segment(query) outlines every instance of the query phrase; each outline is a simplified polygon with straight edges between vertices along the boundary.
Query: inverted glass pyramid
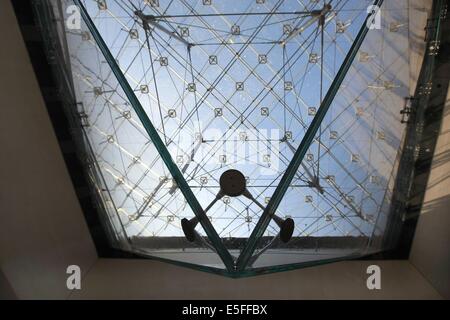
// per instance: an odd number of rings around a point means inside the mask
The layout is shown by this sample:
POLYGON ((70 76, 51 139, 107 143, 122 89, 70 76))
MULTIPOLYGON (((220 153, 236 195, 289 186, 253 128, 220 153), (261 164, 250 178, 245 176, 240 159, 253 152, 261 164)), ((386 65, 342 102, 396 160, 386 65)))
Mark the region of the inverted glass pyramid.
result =
POLYGON ((65 29, 69 59, 78 103, 77 109, 90 150, 91 176, 106 214, 104 220, 113 246, 142 255, 164 259, 230 275, 242 275, 360 256, 386 249, 392 193, 404 131, 400 113, 409 94, 408 27, 408 2, 404 0, 369 1, 353 0, 252 0, 236 1, 214 0, 129 0, 72 1, 63 1, 65 7, 77 5, 81 14, 81 29, 65 29))

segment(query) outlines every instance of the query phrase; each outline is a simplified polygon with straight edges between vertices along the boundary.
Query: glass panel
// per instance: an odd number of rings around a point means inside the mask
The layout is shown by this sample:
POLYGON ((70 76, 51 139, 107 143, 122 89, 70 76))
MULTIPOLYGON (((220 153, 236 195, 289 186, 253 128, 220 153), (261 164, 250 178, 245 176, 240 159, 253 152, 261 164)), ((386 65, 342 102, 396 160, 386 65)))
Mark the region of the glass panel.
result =
MULTIPOLYGON (((409 88, 408 14, 406 1, 387 1, 382 7, 383 26, 381 30, 374 29, 369 31, 329 110, 292 183, 276 212, 282 218, 292 218, 296 224, 292 239, 287 244, 275 237, 279 226, 272 220, 252 259, 254 268, 340 258, 358 256, 385 249, 382 242, 387 223, 394 180, 397 168, 405 125, 401 123, 401 114, 409 88), (297 187, 305 182, 307 186, 297 187)), ((353 40, 346 30, 345 34, 329 33, 329 40, 336 40, 339 47, 342 40, 350 45, 353 40)), ((298 148, 302 135, 292 142, 284 149, 291 153, 298 148)), ((326 63, 323 70, 326 76, 331 65, 326 63)), ((325 52, 325 58, 334 53, 325 52)))
MULTIPOLYGON (((80 31, 70 31, 66 33, 71 60, 71 65, 78 102, 77 109, 96 164, 93 179, 97 184, 99 194, 108 213, 109 223, 121 241, 119 247, 139 253, 168 259, 218 268, 225 268, 203 231, 198 231, 203 235, 193 243, 186 241, 181 226, 181 218, 192 218, 194 215, 181 193, 174 185, 173 179, 138 117, 86 26, 83 22, 80 31)), ((141 100, 145 100, 150 93, 143 90, 137 93, 141 100)), ((144 105, 145 111, 151 114, 151 105, 144 105)))
MULTIPOLYGON (((320 79, 320 43, 317 31, 318 20, 309 14, 314 10, 322 10, 323 4, 318 2, 276 1, 244 1, 236 3, 231 7, 222 1, 192 3, 185 1, 128 2, 106 1, 104 6, 94 2, 85 2, 93 20, 144 106, 153 124, 160 129, 161 138, 167 142, 169 150, 197 195, 202 207, 207 207, 214 199, 219 189, 219 177, 227 169, 237 169, 247 177, 248 189, 259 203, 264 205, 270 196, 279 177, 291 156, 280 141, 288 133, 294 142, 300 140, 312 117, 312 109, 317 109, 319 100, 317 83, 320 79), (135 14, 136 10, 159 18, 148 21, 135 14), (145 32, 146 22, 151 31, 145 32)), ((342 1, 326 14, 326 28, 325 51, 330 58, 326 62, 329 70, 323 83, 323 91, 327 89, 351 44, 351 35, 357 32, 366 15, 366 4, 355 1, 351 3, 342 1), (336 34, 336 15, 343 21, 353 23, 339 27, 349 33, 339 38, 331 36, 336 34)), ((212 207, 208 213, 218 233, 228 243, 242 247, 256 224, 261 208, 247 199, 224 197, 212 207)))
MULTIPOLYGON (((346 0, 332 1, 330 5, 314 0, 250 0, 234 2, 232 7, 227 1, 100 0, 82 2, 120 69, 202 208, 234 260, 239 257, 320 107, 370 10, 372 1, 346 0)), ((404 130, 400 114, 409 91, 408 4, 406 0, 386 0, 365 38, 293 180, 261 239, 246 270, 231 273, 238 274, 290 264, 299 266, 362 255, 386 249, 384 238, 389 222, 389 212, 404 130), (292 238, 289 231, 291 218, 294 224, 292 238)), ((63 44, 64 60, 69 61, 77 98, 76 112, 82 124, 89 162, 89 173, 99 201, 105 212, 104 220, 112 245, 135 253, 197 265, 221 269, 226 268, 205 232, 195 220, 194 215, 92 35, 83 21, 80 30, 58 24, 58 40, 63 44)), ((61 7, 53 3, 56 18, 74 13, 66 10, 75 1, 66 0, 61 7)))

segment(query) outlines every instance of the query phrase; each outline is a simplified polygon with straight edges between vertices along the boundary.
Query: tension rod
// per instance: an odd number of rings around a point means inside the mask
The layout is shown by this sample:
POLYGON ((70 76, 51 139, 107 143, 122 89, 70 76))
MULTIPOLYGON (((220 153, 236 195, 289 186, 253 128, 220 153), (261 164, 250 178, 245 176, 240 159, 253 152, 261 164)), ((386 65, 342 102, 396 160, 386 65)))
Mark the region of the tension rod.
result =
MULTIPOLYGON (((316 10, 311 12, 311 18, 307 21, 301 26, 296 28, 290 32, 287 36, 285 40, 284 40, 279 43, 283 46, 290 40, 303 32, 316 21, 325 21, 324 16, 330 12, 332 8, 331 4, 325 4, 323 8, 320 10, 316 10)), ((334 17, 333 13, 330 17, 334 17)), ((328 20, 330 19, 329 17, 328 20)))
POLYGON ((142 12, 143 11, 137 10, 133 13, 142 20, 143 25, 144 29, 149 30, 149 25, 151 25, 177 40, 184 44, 189 48, 193 46, 195 44, 191 44, 176 33, 169 30, 163 26, 157 21, 156 22, 155 16, 151 15, 147 15, 142 12))

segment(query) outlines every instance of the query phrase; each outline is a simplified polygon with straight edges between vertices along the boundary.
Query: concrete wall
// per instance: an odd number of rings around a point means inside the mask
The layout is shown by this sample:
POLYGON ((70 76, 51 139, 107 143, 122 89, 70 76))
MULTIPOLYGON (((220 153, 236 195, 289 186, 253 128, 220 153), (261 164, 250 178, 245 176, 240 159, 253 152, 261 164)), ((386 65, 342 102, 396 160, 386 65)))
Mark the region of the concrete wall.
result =
POLYGON ((410 256, 410 261, 433 285, 445 298, 450 299, 450 89, 446 99, 446 105, 444 111, 444 117, 439 137, 438 138, 423 206, 416 229, 415 236, 410 256))
POLYGON ((6 299, 8 300, 12 300, 17 299, 17 296, 15 294, 15 293, 8 280, 0 269, 0 300, 6 299))
POLYGON ((65 287, 66 269, 68 264, 79 264, 86 271, 97 258, 96 253, 52 128, 12 7, 9 1, 0 1, 0 38, 3 44, 0 53, 0 115, 0 267, 18 298, 65 298, 68 293, 65 287))
POLYGON ((148 260, 124 260, 100 259, 87 276, 82 284, 82 290, 76 291, 71 295, 71 299, 232 299, 441 299, 440 295, 436 291, 417 271, 408 261, 382 261, 376 262, 348 261, 286 272, 272 274, 240 279, 233 279, 148 260), (368 290, 366 286, 367 276, 366 272, 367 266, 374 263, 378 264, 382 271, 381 290, 368 290))
MULTIPOLYGON (((434 156, 423 207, 418 223, 410 256, 410 260, 413 264, 435 287, 445 298, 450 299, 450 200, 450 91, 448 92, 444 113, 444 117, 434 156)), ((423 28, 427 19, 427 13, 431 7, 432 0, 410 0, 411 9, 410 28, 410 72, 411 76, 410 89, 412 95, 415 89, 415 80, 418 76, 424 51, 424 44, 423 39, 426 32, 423 28)))

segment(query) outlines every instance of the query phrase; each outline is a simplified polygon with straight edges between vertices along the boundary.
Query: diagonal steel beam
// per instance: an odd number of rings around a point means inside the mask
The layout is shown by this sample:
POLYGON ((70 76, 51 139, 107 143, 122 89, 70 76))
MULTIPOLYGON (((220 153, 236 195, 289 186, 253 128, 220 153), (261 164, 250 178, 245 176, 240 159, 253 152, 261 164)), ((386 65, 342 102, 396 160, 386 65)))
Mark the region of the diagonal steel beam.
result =
POLYGON ((204 229, 209 239, 229 272, 234 271, 234 262, 232 257, 222 242, 220 238, 197 199, 190 188, 183 175, 173 160, 170 154, 155 128, 151 122, 135 94, 118 65, 89 15, 81 0, 74 0, 74 3, 79 7, 82 18, 86 24, 100 50, 104 56, 119 83, 126 95, 158 152, 171 174, 180 190, 204 229))
MULTIPOLYGON (((368 25, 374 18, 373 13, 369 13, 365 20, 356 37, 340 68, 335 77, 323 101, 302 140, 278 185, 268 203, 252 233, 246 245, 238 258, 236 265, 237 271, 241 271, 246 268, 256 247, 259 240, 264 233, 283 198, 304 157, 316 134, 348 71, 369 29, 368 25)), ((373 5, 380 7, 384 0, 375 0, 373 5)))

